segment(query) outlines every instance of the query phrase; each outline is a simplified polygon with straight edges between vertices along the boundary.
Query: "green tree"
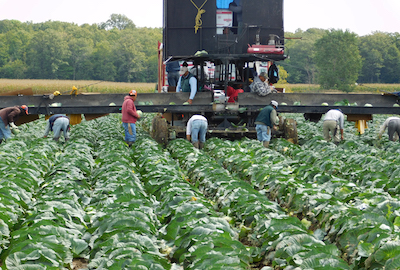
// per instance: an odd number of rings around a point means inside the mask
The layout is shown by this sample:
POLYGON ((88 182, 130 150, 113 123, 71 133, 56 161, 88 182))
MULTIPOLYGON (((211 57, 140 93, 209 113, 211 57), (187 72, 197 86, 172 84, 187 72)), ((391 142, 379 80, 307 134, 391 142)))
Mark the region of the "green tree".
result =
POLYGON ((17 59, 17 60, 11 62, 11 61, 0 67, 0 76, 1 78, 18 79, 24 79, 26 75, 25 74, 27 70, 27 66, 26 65, 22 60, 17 59))
POLYGON ((123 30, 128 29, 132 29, 136 28, 136 27, 132 20, 131 20, 127 17, 125 15, 117 14, 112 14, 109 19, 105 22, 99 24, 99 27, 102 29, 108 30, 113 29, 123 30))
POLYGON ((357 82, 372 83, 377 83, 381 82, 381 75, 385 60, 384 58, 385 52, 390 45, 390 42, 387 34, 380 32, 376 32, 371 35, 367 35, 359 38, 359 50, 361 55, 363 59, 363 64, 359 78, 357 82))
POLYGON ((91 73, 90 75, 92 79, 97 80, 115 81, 116 75, 116 68, 113 62, 114 55, 110 44, 106 39, 104 41, 97 43, 90 58, 90 63, 92 64, 91 73))
MULTIPOLYGON (((73 73, 72 79, 75 80, 77 77, 77 73, 84 63, 90 56, 92 52, 93 48, 93 44, 92 40, 84 38, 78 38, 76 39, 71 39, 68 45, 69 45, 70 55, 68 63, 72 67, 73 73)), ((82 77, 78 75, 78 79, 82 79, 82 77)))
POLYGON ((400 50, 396 47, 394 43, 392 43, 387 49, 386 53, 384 55, 384 66, 382 67, 382 71, 381 78, 383 82, 388 83, 399 83, 400 81, 400 50))
POLYGON ((137 73, 144 71, 145 55, 143 52, 142 44, 134 37, 134 33, 131 29, 130 31, 125 30, 125 34, 117 41, 113 48, 115 59, 114 65, 117 67, 117 81, 126 82, 131 82, 135 81, 136 72, 137 73))
POLYGON ((344 32, 341 30, 331 30, 326 32, 326 34, 315 43, 315 61, 318 73, 318 81, 322 89, 337 89, 345 91, 351 91, 358 78, 362 65, 362 59, 359 52, 357 40, 357 35, 348 31, 344 32))
POLYGON ((59 71, 60 66, 63 65, 68 64, 67 60, 70 54, 68 44, 65 39, 65 34, 62 32, 58 32, 52 29, 48 29, 44 31, 38 31, 32 39, 27 52, 27 61, 29 68, 30 78, 43 79, 59 79, 60 76, 59 71))
POLYGON ((143 63, 143 68, 141 71, 133 73, 133 81, 140 82, 156 82, 158 78, 158 41, 162 41, 162 30, 159 28, 136 28, 133 35, 136 41, 142 45, 140 48, 144 56, 143 63))
POLYGON ((288 74, 286 70, 285 70, 283 66, 278 65, 279 73, 279 79, 278 84, 282 84, 287 83, 288 74))
POLYGON ((0 67, 4 65, 8 61, 9 57, 8 50, 8 45, 5 41, 5 34, 0 34, 0 67))
POLYGON ((4 34, 5 40, 8 45, 8 51, 9 61, 22 60, 24 63, 26 60, 26 51, 31 39, 31 35, 27 32, 28 31, 16 29, 18 30, 13 30, 8 32, 4 34))
POLYGON ((293 83, 305 83, 310 84, 315 83, 316 79, 316 70, 315 63, 313 58, 314 52, 314 45, 316 40, 320 38, 325 34, 325 30, 321 29, 312 28, 307 30, 305 32, 299 29, 293 34, 287 32, 285 36, 289 39, 285 44, 289 58, 280 64, 285 67, 289 75, 288 82, 293 83))

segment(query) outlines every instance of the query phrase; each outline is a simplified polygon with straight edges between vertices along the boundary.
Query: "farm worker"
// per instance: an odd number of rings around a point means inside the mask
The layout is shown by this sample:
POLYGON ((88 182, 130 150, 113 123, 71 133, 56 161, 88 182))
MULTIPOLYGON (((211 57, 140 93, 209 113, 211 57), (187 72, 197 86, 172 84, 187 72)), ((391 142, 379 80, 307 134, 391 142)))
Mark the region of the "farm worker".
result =
POLYGON ((195 76, 191 73, 189 72, 187 63, 185 62, 184 62, 181 68, 180 74, 181 73, 182 74, 178 81, 176 92, 190 92, 190 95, 188 100, 186 101, 190 104, 192 104, 194 98, 197 92, 197 80, 195 76))
POLYGON ((233 29, 231 29, 234 34, 241 34, 243 27, 242 11, 242 7, 241 0, 233 0, 229 5, 229 11, 230 9, 233 13, 233 27, 236 27, 233 29))
POLYGON ((258 115, 255 121, 257 134, 257 139, 262 142, 264 147, 268 148, 269 147, 269 143, 271 139, 272 134, 272 130, 270 129, 275 129, 279 122, 279 117, 278 119, 276 110, 278 107, 278 102, 274 100, 271 100, 270 104, 263 108, 258 115))
POLYGON ((52 116, 51 116, 48 120, 44 134, 43 138, 46 138, 51 130, 54 133, 53 138, 56 141, 60 140, 59 139, 61 134, 61 130, 63 133, 65 141, 69 141, 70 122, 69 118, 64 114, 56 114, 52 116))
POLYGON ((125 141, 128 145, 130 148, 132 145, 136 140, 136 124, 135 126, 136 121, 140 118, 140 115, 137 113, 136 108, 134 102, 137 98, 137 94, 136 90, 131 90, 127 96, 125 96, 124 101, 122 105, 122 125, 124 129, 125 133, 125 141))
POLYGON ((238 99, 238 94, 244 92, 243 89, 236 89, 233 87, 233 83, 228 83, 227 90, 227 96, 229 97, 228 102, 229 103, 233 103, 237 101, 238 99))
POLYGON ((202 149, 206 140, 206 136, 208 125, 208 123, 207 118, 201 115, 193 115, 189 120, 187 124, 186 135, 187 139, 192 142, 192 143, 195 148, 202 149))
POLYGON ((323 131, 324 139, 328 142, 331 138, 330 133, 332 133, 332 136, 335 144, 339 144, 340 140, 344 140, 343 132, 344 124, 344 115, 341 110, 342 109, 330 109, 325 115, 323 122, 323 131), (338 131, 340 128, 340 136, 339 138, 339 133, 338 131))
POLYGON ((250 85, 250 92, 252 92, 256 93, 260 96, 265 96, 271 93, 272 91, 272 90, 266 82, 265 84, 265 82, 268 77, 267 73, 265 72, 261 72, 259 76, 256 76, 256 74, 254 74, 254 79, 252 83, 250 85))
POLYGON ((386 129, 387 128, 388 128, 388 132, 389 140, 391 141, 395 141, 399 138, 400 134, 400 118, 398 117, 390 117, 388 118, 387 118, 381 127, 380 130, 378 137, 380 140, 382 136, 382 135, 386 129))
POLYGON ((179 80, 179 74, 180 68, 179 61, 171 61, 166 64, 166 72, 168 73, 167 77, 168 81, 168 85, 171 86, 176 87, 179 80))
POLYGON ((24 115, 28 115, 28 108, 26 105, 23 105, 19 106, 7 107, 0 110, 0 144, 3 140, 3 138, 6 140, 11 137, 11 129, 14 131, 18 132, 19 131, 18 127, 13 123, 18 120, 20 116, 24 115))

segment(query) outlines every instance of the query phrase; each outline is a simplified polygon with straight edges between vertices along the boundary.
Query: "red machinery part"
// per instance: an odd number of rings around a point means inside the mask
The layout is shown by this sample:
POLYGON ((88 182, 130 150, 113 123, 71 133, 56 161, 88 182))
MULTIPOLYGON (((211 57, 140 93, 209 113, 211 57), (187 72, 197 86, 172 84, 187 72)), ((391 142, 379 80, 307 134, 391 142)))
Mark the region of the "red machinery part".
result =
POLYGON ((247 48, 247 53, 260 54, 270 54, 283 55, 284 53, 284 49, 282 48, 277 47, 274 45, 249 45, 248 50, 247 48))

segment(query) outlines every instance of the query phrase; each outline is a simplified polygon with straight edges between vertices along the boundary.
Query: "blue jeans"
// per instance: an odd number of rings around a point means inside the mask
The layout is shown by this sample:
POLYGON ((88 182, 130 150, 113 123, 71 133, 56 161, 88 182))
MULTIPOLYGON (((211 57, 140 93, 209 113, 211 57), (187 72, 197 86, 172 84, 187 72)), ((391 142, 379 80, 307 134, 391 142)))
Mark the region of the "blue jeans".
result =
POLYGON ((9 127, 10 126, 6 127, 2 119, 0 117, 0 142, 4 137, 6 140, 11 137, 11 131, 9 127))
POLYGON ((122 125, 124 129, 125 133, 125 141, 128 142, 135 142, 136 140, 136 125, 133 123, 124 123, 123 121, 122 125), (132 134, 129 133, 129 129, 128 125, 130 125, 131 126, 132 134))
POLYGON ((179 78, 180 78, 179 71, 170 71, 172 72, 168 72, 167 77, 169 87, 170 86, 175 86, 176 88, 179 78))
POLYGON ((271 128, 265 125, 261 125, 257 124, 256 127, 257 134, 257 138, 258 140, 263 142, 265 141, 269 142, 271 139, 271 128), (268 131, 269 129, 269 133, 268 131))
POLYGON ((199 140, 202 144, 203 143, 206 141, 206 134, 208 126, 208 124, 206 121, 202 120, 195 120, 192 122, 191 131, 191 142, 194 143, 198 142, 199 140))
POLYGON ((54 140, 58 140, 60 137, 61 130, 63 131, 64 139, 67 140, 69 139, 68 127, 69 123, 69 119, 65 117, 60 117, 55 120, 53 125, 54 139, 54 140))

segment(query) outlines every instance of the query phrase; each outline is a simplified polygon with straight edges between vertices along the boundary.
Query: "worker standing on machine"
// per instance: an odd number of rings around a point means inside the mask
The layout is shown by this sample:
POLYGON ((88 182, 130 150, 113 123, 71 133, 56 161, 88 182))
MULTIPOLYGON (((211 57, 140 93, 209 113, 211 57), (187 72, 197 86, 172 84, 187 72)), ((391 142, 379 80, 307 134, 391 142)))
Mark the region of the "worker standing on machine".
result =
POLYGON ((381 127, 378 136, 378 137, 380 140, 386 128, 388 128, 388 132, 389 140, 392 141, 396 141, 400 136, 400 118, 398 117, 391 117, 387 118, 381 127))
POLYGON ((70 119, 64 114, 56 114, 52 116, 51 116, 48 120, 44 134, 43 138, 46 138, 51 130, 54 133, 53 138, 56 141, 58 141, 60 137, 61 133, 62 130, 65 142, 69 140, 70 123, 70 119))
POLYGON ((191 73, 190 73, 188 69, 188 65, 185 61, 182 65, 180 73, 182 74, 178 81, 176 92, 190 92, 190 95, 188 100, 186 101, 190 104, 192 104, 194 98, 197 92, 197 80, 195 76, 191 73))
POLYGON ((258 77, 255 73, 254 75, 254 79, 252 83, 250 85, 250 92, 253 92, 259 95, 260 96, 265 96, 271 93, 273 91, 272 90, 267 83, 264 82, 267 80, 268 76, 266 72, 261 72, 259 76, 258 77))
POLYGON ((188 140, 192 142, 192 143, 195 148, 202 149, 206 140, 206 135, 208 127, 208 123, 207 118, 201 115, 193 115, 189 120, 187 124, 186 136, 188 140))
POLYGON ((122 125, 124 129, 125 133, 125 141, 128 145, 130 147, 136 140, 136 122, 139 118, 140 120, 140 115, 137 113, 136 108, 134 102, 137 98, 137 94, 136 90, 130 90, 129 95, 125 96, 121 111, 122 113, 122 125))
POLYGON ((257 134, 257 139, 262 142, 264 147, 268 148, 272 135, 272 129, 275 129, 276 127, 279 123, 279 119, 277 115, 276 109, 278 108, 278 102, 274 100, 271 100, 271 103, 262 109, 258 115, 255 121, 257 134))
POLYGON ((331 138, 330 133, 332 133, 333 140, 336 145, 339 144, 340 140, 344 140, 344 114, 343 114, 341 109, 330 109, 325 115, 323 123, 323 131, 324 139, 329 142, 331 138), (340 131, 340 138, 339 135, 339 129, 340 131))
POLYGON ((5 141, 11 137, 11 132, 17 132, 19 131, 18 127, 13 123, 18 120, 20 116, 24 115, 28 115, 28 108, 26 105, 23 105, 19 106, 7 107, 0 110, 0 144, 3 140, 4 137, 5 141))
POLYGON ((166 64, 166 70, 168 74, 167 76, 168 84, 169 86, 176 87, 179 80, 180 75, 179 77, 180 66, 179 61, 171 61, 166 64))

